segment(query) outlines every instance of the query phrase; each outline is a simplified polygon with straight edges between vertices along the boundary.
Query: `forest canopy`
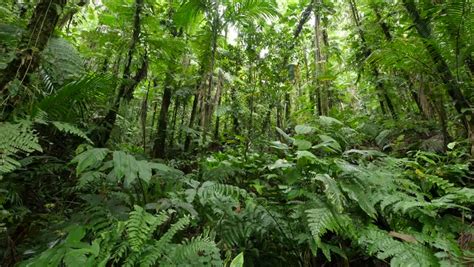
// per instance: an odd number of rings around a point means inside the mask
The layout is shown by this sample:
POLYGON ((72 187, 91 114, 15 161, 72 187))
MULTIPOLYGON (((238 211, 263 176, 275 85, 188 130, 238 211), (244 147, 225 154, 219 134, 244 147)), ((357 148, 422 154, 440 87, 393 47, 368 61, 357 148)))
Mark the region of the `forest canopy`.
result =
POLYGON ((474 160, 474 49, 473 45, 474 11, 470 0, 5 0, 0 7, 0 266, 437 266, 474 266, 474 160))

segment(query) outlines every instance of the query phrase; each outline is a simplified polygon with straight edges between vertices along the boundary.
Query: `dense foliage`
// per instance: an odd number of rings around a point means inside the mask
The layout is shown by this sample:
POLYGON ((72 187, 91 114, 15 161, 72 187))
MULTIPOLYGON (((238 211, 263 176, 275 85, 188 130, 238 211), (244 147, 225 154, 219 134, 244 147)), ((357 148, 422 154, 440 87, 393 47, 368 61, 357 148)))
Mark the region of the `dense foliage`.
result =
POLYGON ((474 130, 473 38, 474 18, 472 3, 467 0, 416 1, 412 0, 101 0, 5 0, 0 9, 0 234, 1 266, 402 266, 474 266, 473 180, 474 130))

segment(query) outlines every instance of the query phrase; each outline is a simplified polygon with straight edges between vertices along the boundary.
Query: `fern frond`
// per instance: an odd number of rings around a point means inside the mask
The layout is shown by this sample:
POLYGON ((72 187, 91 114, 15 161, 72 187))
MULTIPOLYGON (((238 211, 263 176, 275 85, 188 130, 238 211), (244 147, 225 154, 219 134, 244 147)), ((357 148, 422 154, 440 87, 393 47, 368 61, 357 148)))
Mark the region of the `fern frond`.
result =
POLYGON ((439 264, 437 259, 429 249, 419 244, 410 244, 395 240, 384 231, 374 225, 370 225, 360 232, 360 236, 358 240, 359 244, 366 248, 367 252, 371 255, 376 255, 379 259, 384 260, 392 257, 391 264, 393 266, 438 266, 439 264))
POLYGON ((335 214, 329 207, 322 203, 320 207, 307 210, 306 211, 308 223, 308 226, 315 241, 318 246, 321 244, 321 238, 326 232, 331 231, 336 233, 345 235, 349 237, 353 235, 353 223, 350 217, 346 215, 340 214, 335 214))
POLYGON ((78 155, 70 161, 72 162, 70 163, 77 163, 76 172, 79 175, 89 168, 97 167, 104 160, 107 155, 109 151, 108 149, 104 148, 94 148, 86 151, 78 155))
POLYGON ((103 105, 107 104, 108 98, 114 91, 114 84, 112 76, 86 75, 79 79, 64 85, 53 94, 47 96, 35 105, 34 110, 40 109, 47 112, 50 118, 54 120, 66 122, 74 122, 92 110, 88 108, 91 104, 99 104, 103 105))
POLYGON ((341 191, 337 182, 327 174, 318 174, 312 179, 322 182, 324 186, 324 190, 323 190, 327 198, 331 204, 333 204, 340 213, 343 209, 346 201, 344 194, 341 191))
POLYGON ((64 82, 79 78, 85 72, 84 67, 84 61, 75 47, 67 40, 60 38, 52 38, 48 41, 48 45, 42 53, 42 68, 45 72, 55 84, 62 85, 64 82), (57 63, 61 61, 61 65, 57 63))
POLYGON ((18 153, 30 153, 36 151, 42 151, 37 134, 31 128, 32 121, 22 121, 16 124, 6 123, 0 123, 0 176, 13 171, 21 165, 17 160, 16 157, 18 153))
POLYGON ((220 252, 215 243, 208 238, 199 236, 190 240, 186 240, 180 244, 173 247, 173 251, 167 258, 167 263, 161 263, 162 266, 174 266, 178 263, 182 266, 223 266, 222 260, 220 258, 220 252))
POLYGON ((67 134, 69 134, 77 136, 82 138, 91 144, 93 144, 92 140, 81 130, 73 125, 68 123, 56 121, 52 121, 52 123, 58 130, 67 134))
POLYGON ((172 239, 176 234, 178 232, 186 228, 190 224, 191 220, 189 216, 186 216, 181 218, 169 228, 167 232, 157 241, 145 251, 142 259, 140 263, 141 266, 154 266, 157 260, 162 257, 165 252, 168 248, 167 247, 170 243, 172 239))
POLYGON ((130 212, 130 216, 126 224, 128 237, 128 241, 130 242, 130 246, 133 251, 137 252, 142 249, 142 245, 146 242, 151 238, 151 234, 155 231, 156 227, 160 225, 169 218, 165 213, 162 213, 158 216, 154 216, 144 210, 142 207, 135 205, 134 210, 130 212))
POLYGON ((239 197, 245 197, 249 194, 244 190, 236 186, 226 184, 222 184, 209 181, 207 181, 202 184, 197 193, 199 197, 201 203, 204 204, 216 198, 227 197, 234 199, 239 199, 239 197))

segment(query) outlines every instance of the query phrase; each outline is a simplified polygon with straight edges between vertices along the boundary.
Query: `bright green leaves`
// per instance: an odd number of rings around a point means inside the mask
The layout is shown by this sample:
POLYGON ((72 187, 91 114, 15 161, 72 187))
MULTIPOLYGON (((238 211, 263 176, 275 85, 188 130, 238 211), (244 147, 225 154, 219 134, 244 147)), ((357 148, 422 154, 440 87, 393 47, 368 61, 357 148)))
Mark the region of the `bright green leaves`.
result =
POLYGON ((270 170, 279 169, 284 169, 289 168, 295 165, 291 163, 284 159, 278 159, 275 163, 268 165, 268 167, 270 170))
POLYGON ((234 258, 230 264, 230 267, 243 267, 244 265, 244 253, 242 252, 240 253, 234 258))
POLYGON ((65 133, 77 136, 82 138, 91 144, 93 144, 92 140, 81 130, 75 126, 71 124, 63 122, 55 121, 50 122, 60 131, 65 133))
POLYGON ((306 160, 310 163, 313 163, 317 161, 318 159, 314 154, 308 151, 297 151, 296 154, 296 158, 300 163, 300 160, 306 160))
POLYGON ((276 130, 284 139, 284 140, 291 143, 293 139, 281 129, 277 127, 276 126, 276 130))
POLYGON ((331 177, 327 174, 317 174, 313 179, 322 183, 324 187, 323 191, 325 192, 326 197, 329 201, 336 209, 337 212, 341 212, 343 211, 346 200, 344 195, 339 187, 339 184, 331 177))
POLYGON ((304 135, 313 133, 316 130, 312 127, 307 125, 297 125, 295 128, 296 134, 300 135, 304 135))
POLYGON ((122 182, 127 189, 139 179, 147 184, 150 183, 154 173, 164 177, 171 178, 181 177, 182 172, 160 163, 151 162, 144 160, 138 160, 133 156, 122 151, 116 151, 112 152, 104 148, 92 148, 76 156, 71 162, 77 164, 76 173, 80 176, 79 181, 80 188, 84 188, 88 183, 100 182, 106 176, 109 182, 122 182), (104 161, 111 153, 111 160, 104 161))
POLYGON ((156 229, 156 227, 160 225, 164 222, 170 218, 165 213, 155 216, 145 211, 142 207, 135 205, 133 211, 129 215, 129 219, 126 224, 126 228, 128 235, 128 239, 130 243, 130 246, 133 251, 140 251, 145 242, 151 239, 151 235, 156 229))
POLYGON ((74 225, 69 228, 67 237, 61 242, 57 242, 55 246, 50 248, 31 260, 22 263, 18 266, 57 266, 80 267, 91 267, 96 266, 94 263, 95 258, 99 255, 100 249, 100 244, 96 241, 90 243, 80 240, 83 240, 86 234, 86 229, 82 226, 74 225))
POLYGON ((21 166, 21 164, 17 159, 16 154, 25 153, 30 153, 36 151, 42 151, 37 134, 32 129, 30 121, 24 121, 15 124, 7 123, 0 123, 0 175, 11 172, 21 166))
POLYGON ((342 151, 342 149, 339 143, 333 138, 327 135, 322 134, 318 135, 318 136, 322 142, 319 144, 312 147, 315 149, 321 149, 326 152, 339 153, 343 152, 342 151))
POLYGON ((65 242, 68 243, 75 243, 80 242, 85 235, 86 233, 84 227, 78 226, 73 226, 69 231, 68 235, 66 238, 65 242))
POLYGON ((304 140, 299 139, 295 139, 294 142, 295 145, 297 146, 298 150, 307 150, 311 148, 312 146, 311 142, 304 140))
POLYGON ((88 169, 97 167, 104 160, 107 155, 109 151, 108 149, 104 148, 94 148, 86 151, 76 156, 71 162, 72 163, 77 163, 76 172, 79 175, 83 173, 84 171, 88 169))
MULTIPOLYGON (((132 156, 125 153, 121 151, 113 151, 113 160, 114 166, 113 170, 116 178, 120 180, 124 177, 124 183, 125 187, 129 187, 139 176, 137 175, 140 173, 147 174, 149 170, 151 172, 148 165, 142 166, 145 170, 140 171, 140 167, 136 159, 132 156)), ((144 177, 145 179, 149 179, 149 177, 144 177)))

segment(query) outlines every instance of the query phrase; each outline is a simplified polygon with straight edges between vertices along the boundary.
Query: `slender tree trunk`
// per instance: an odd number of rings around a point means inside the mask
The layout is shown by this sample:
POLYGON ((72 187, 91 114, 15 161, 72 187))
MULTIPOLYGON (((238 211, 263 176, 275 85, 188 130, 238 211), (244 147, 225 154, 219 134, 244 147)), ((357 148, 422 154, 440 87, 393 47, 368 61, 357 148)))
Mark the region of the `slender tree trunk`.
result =
MULTIPOLYGON (((384 84, 380 79, 380 74, 376 66, 372 64, 370 67, 375 80, 376 93, 377 93, 379 100, 381 109, 383 114, 386 114, 384 103, 385 102, 393 118, 397 120, 397 114, 392 103, 391 99, 388 94, 384 84)), ((360 19, 356 4, 354 0, 349 0, 352 16, 354 20, 355 24, 358 29, 358 32, 361 39, 364 51, 365 57, 368 58, 372 53, 365 38, 365 35, 363 31, 361 26, 360 19)))
MULTIPOLYGON (((393 38, 391 34, 389 25, 384 21, 381 15, 379 8, 375 5, 372 8, 376 16, 379 25, 382 31, 387 42, 392 42, 393 38)), ((403 70, 402 76, 404 77, 408 84, 409 90, 413 99, 415 102, 422 116, 424 117, 425 113, 424 114, 423 108, 419 100, 419 97, 416 91, 414 90, 413 85, 410 78, 410 75, 404 71, 403 70)))
POLYGON ((111 133, 116 121, 117 115, 122 99, 124 99, 128 101, 132 99, 135 88, 146 76, 148 68, 148 62, 147 55, 144 56, 141 66, 132 79, 131 76, 131 69, 133 54, 135 53, 136 47, 140 40, 141 24, 140 14, 143 8, 143 0, 136 0, 135 4, 134 23, 132 35, 132 38, 127 55, 125 67, 123 73, 123 79, 131 81, 131 83, 126 83, 122 82, 119 86, 118 93, 111 108, 108 112, 102 123, 103 132, 99 133, 96 142, 98 146, 104 146, 110 138, 111 133))
MULTIPOLYGON (((200 91, 200 87, 201 82, 199 80, 194 97, 192 108, 189 121, 188 128, 191 129, 194 127, 194 123, 197 113, 200 91)), ((189 151, 190 146, 191 142, 191 135, 190 133, 186 133, 186 136, 184 146, 184 150, 185 152, 189 151)))
MULTIPOLYGON (((223 75, 222 71, 219 71, 218 78, 218 80, 216 92, 213 103, 215 104, 211 113, 214 113, 214 110, 216 110, 220 107, 221 103, 223 88, 223 75)), ((214 139, 218 141, 219 141, 219 134, 220 120, 220 116, 216 116, 216 119, 214 133, 214 139)))
POLYGON ((314 10, 314 54, 314 85, 316 92, 316 103, 318 115, 323 115, 322 107, 321 92, 321 85, 318 80, 321 70, 321 56, 320 33, 320 10, 321 0, 315 0, 314 3, 315 6, 313 10, 314 10))
POLYGON ((179 109, 181 101, 180 101, 179 97, 175 97, 174 104, 172 119, 172 122, 170 134, 168 143, 168 147, 172 147, 173 146, 176 129, 177 120, 177 116, 179 109))
POLYGON ((277 127, 282 128, 282 107, 280 103, 280 101, 277 105, 276 110, 277 108, 276 113, 276 121, 277 127))
POLYGON ((474 154, 474 113, 471 105, 458 86, 448 65, 435 45, 432 36, 431 29, 427 21, 421 17, 413 0, 402 0, 403 5, 412 19, 418 33, 421 37, 426 49, 431 57, 437 71, 441 79, 444 84, 457 112, 462 116, 462 120, 468 134, 468 137, 472 145, 471 154, 474 154))
POLYGON ((273 108, 273 104, 269 104, 269 106, 266 114, 265 119, 263 122, 262 129, 262 133, 265 133, 268 129, 271 124, 271 115, 273 108))
POLYGON ((143 150, 145 154, 146 152, 146 124, 148 108, 148 99, 151 82, 149 82, 146 94, 142 102, 141 108, 140 117, 142 132, 142 140, 143 150))
MULTIPOLYGON (((154 131, 153 130, 155 126, 156 117, 157 111, 158 103, 156 100, 153 104, 153 110, 151 122, 150 133, 150 140, 153 140, 154 135, 154 131)), ((156 79, 153 79, 153 87, 155 88, 157 87, 157 83, 156 79)))
POLYGON ((3 104, 3 110, 2 114, 4 118, 0 118, 0 120, 7 118, 17 103, 22 100, 8 96, 9 86, 15 79, 21 83, 28 82, 27 76, 31 73, 35 72, 39 66, 40 58, 40 54, 44 49, 53 34, 61 14, 59 13, 66 5, 67 0, 40 0, 36 6, 32 16, 19 44, 16 55, 12 61, 7 64, 6 68, 0 71, 0 100, 3 104))
POLYGON ((217 51, 217 44, 220 26, 218 10, 219 5, 216 1, 214 9, 214 17, 212 25, 211 53, 209 77, 209 83, 207 92, 203 98, 204 102, 204 110, 202 110, 201 124, 203 132, 202 131, 202 136, 203 144, 206 139, 207 134, 210 122, 210 118, 212 117, 211 112, 212 105, 211 102, 211 95, 213 91, 214 85, 214 71, 216 59, 217 51))
POLYGON ((184 103, 183 104, 181 120, 180 122, 178 134, 178 138, 177 139, 179 144, 181 142, 182 138, 183 131, 185 122, 186 114, 187 109, 188 99, 185 99, 184 103))
POLYGON ((157 158, 164 158, 166 153, 166 145, 167 133, 168 117, 169 107, 171 103, 173 83, 173 75, 175 68, 171 66, 166 75, 164 88, 161 106, 160 112, 158 120, 157 137, 154 144, 153 151, 153 156, 157 158))

